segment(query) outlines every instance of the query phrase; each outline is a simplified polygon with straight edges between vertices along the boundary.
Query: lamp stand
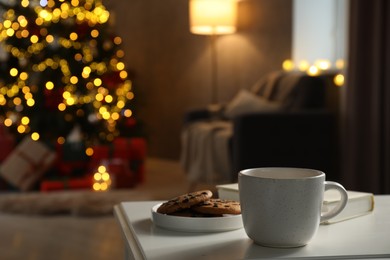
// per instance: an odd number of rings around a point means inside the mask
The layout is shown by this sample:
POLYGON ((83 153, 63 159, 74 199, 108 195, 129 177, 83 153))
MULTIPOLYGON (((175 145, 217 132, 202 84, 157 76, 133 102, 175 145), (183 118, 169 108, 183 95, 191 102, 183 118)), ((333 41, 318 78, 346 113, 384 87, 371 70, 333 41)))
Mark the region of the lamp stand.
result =
POLYGON ((211 89, 211 100, 212 104, 217 104, 219 100, 218 97, 218 69, 217 48, 217 34, 211 34, 210 37, 210 43, 211 63, 211 84, 212 82, 211 89))

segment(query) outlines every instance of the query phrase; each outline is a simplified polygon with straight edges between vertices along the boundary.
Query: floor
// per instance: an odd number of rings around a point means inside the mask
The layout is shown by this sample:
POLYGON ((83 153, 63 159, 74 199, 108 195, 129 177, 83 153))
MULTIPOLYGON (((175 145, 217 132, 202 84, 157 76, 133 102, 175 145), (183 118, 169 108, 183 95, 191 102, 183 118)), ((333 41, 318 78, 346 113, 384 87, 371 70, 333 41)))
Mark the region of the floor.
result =
MULTIPOLYGON (((53 260, 70 260, 108 259, 112 260, 124 258, 124 249, 121 234, 115 218, 111 215, 92 217, 73 216, 68 214, 63 215, 43 216, 16 214, 9 214, 0 213, 0 259, 9 260, 53 260)), ((188 191, 190 187, 178 162, 149 158, 146 162, 146 182, 127 192, 127 201, 152 200, 165 200, 184 193, 188 191)), ((196 189, 214 189, 214 186, 206 185, 198 185, 196 189)))

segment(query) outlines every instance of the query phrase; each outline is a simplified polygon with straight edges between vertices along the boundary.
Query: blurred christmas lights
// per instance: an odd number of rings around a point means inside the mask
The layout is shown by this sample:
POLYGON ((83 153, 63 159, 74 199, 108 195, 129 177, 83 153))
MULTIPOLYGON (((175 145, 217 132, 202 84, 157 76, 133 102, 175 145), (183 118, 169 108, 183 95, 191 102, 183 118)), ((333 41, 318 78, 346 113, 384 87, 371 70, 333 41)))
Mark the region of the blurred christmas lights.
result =
MULTIPOLYGON (((330 61, 326 60, 318 60, 313 64, 309 64, 309 62, 304 60, 300 61, 297 65, 292 60, 288 59, 282 62, 282 66, 283 70, 288 71, 292 71, 297 70, 306 73, 311 76, 315 76, 320 75, 328 71, 339 71, 344 69, 344 60, 337 60, 333 66, 330 61)), ((344 85, 344 75, 341 73, 337 73, 333 80, 336 86, 340 86, 340 87, 344 85)))
POLYGON ((93 178, 94 182, 92 188, 96 191, 107 191, 111 185, 111 179, 110 175, 107 171, 106 167, 104 165, 100 165, 97 169, 98 170, 94 173, 93 178))

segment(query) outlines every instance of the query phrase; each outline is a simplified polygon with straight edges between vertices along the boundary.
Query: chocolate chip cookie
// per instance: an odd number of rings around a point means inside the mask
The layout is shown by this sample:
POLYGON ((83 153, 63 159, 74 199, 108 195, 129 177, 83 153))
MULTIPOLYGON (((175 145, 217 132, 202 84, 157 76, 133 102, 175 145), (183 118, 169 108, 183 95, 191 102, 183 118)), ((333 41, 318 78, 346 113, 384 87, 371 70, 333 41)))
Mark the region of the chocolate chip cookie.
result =
POLYGON ((240 203, 236 201, 230 200, 214 199, 210 199, 208 200, 203 202, 191 208, 194 211, 199 213, 208 214, 241 214, 241 210, 240 203))
POLYGON ((167 214, 171 214, 175 212, 181 211, 181 210, 190 208, 195 205, 197 205, 203 202, 207 201, 211 198, 213 194, 210 190, 201 190, 203 191, 199 191, 193 192, 179 196, 169 200, 169 201, 163 203, 157 210, 158 213, 167 214))

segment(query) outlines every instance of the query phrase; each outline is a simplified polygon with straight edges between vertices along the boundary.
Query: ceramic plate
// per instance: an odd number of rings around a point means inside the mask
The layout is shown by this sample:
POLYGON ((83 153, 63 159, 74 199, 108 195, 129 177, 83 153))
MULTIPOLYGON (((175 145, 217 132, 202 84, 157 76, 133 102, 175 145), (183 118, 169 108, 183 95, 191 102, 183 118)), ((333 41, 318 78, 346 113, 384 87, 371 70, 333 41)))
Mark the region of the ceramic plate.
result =
POLYGON ((152 213, 151 218, 155 225, 164 228, 177 231, 196 232, 219 232, 233 230, 242 228, 243 226, 241 215, 224 215, 223 217, 201 218, 174 216, 163 214, 157 212, 157 208, 161 205, 161 203, 152 207, 151 213, 152 213))

